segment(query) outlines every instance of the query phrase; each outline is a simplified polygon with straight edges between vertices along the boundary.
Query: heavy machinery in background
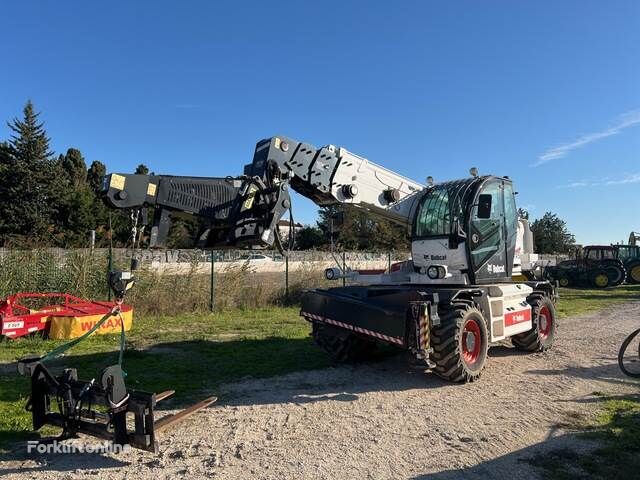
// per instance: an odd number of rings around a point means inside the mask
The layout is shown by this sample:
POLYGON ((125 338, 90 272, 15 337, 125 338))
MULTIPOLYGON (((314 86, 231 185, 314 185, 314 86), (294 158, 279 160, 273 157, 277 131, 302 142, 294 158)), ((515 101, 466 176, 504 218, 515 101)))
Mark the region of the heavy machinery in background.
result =
POLYGON ((527 223, 518 220, 513 183, 508 177, 481 175, 473 168, 467 178, 438 183, 429 177, 425 186, 341 148, 331 145, 320 148, 277 135, 257 143, 252 162, 239 177, 209 178, 111 173, 104 178, 103 193, 109 206, 120 209, 155 209, 150 238, 151 247, 163 246, 173 214, 193 214, 205 219, 208 225, 199 238, 200 248, 262 248, 282 245, 276 224, 291 206, 289 187, 320 205, 341 205, 385 218, 405 227, 412 242, 411 259, 389 272, 373 274, 332 267, 325 272, 328 279, 348 278, 353 285, 307 291, 302 300, 301 315, 312 324, 313 339, 337 361, 358 360, 381 341, 408 350, 441 377, 458 383, 478 379, 486 362, 489 345, 509 338, 517 349, 533 352, 549 349, 556 334, 555 287, 548 281, 514 281, 512 276, 522 274, 521 254, 528 248, 519 241, 532 243, 527 223))
POLYGON ((546 277, 563 287, 574 286, 588 286, 596 288, 602 288, 618 286, 625 282, 632 283, 640 283, 640 246, 626 245, 592 245, 584 247, 575 259, 563 261, 552 267, 546 267, 544 271, 546 277))
POLYGON ((631 232, 630 235, 628 244, 632 246, 640 245, 640 232, 631 232))

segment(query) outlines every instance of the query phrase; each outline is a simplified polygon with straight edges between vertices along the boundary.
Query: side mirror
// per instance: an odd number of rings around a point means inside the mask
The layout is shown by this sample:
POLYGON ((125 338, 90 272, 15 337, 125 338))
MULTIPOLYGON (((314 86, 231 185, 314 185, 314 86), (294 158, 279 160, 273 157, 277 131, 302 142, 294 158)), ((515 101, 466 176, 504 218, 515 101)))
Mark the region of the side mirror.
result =
POLYGON ((480 194, 478 203, 477 216, 480 219, 487 219, 491 218, 492 196, 491 194, 480 194))

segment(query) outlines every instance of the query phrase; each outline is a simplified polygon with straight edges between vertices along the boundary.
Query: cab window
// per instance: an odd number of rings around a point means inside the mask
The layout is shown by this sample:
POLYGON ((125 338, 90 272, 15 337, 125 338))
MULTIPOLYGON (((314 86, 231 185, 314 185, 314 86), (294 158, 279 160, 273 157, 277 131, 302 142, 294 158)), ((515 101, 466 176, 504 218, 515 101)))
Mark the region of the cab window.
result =
POLYGON ((592 260, 597 260, 600 258, 599 253, 599 251, 595 249, 592 249, 588 251, 587 256, 586 258, 592 260))
POLYGON ((492 196, 490 218, 478 218, 478 205, 474 206, 472 213, 471 222, 472 235, 471 236, 471 255, 474 266, 478 268, 495 255, 503 247, 502 238, 503 233, 502 230, 503 205, 502 188, 501 184, 497 182, 492 182, 485 186, 480 193, 492 196))
POLYGON ((415 233, 417 237, 436 236, 447 235, 451 232, 450 223, 450 211, 448 190, 441 188, 434 188, 426 194, 417 217, 415 233))
POLYGON ((615 257, 614 251, 609 249, 606 249, 602 251, 602 259, 614 259, 615 257))

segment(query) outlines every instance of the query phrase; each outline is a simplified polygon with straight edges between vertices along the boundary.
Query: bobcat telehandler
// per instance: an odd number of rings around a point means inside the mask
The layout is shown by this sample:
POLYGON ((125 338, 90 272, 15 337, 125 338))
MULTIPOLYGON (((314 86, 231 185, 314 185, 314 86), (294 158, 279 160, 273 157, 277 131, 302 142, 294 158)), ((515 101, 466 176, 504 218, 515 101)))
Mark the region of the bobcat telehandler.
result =
MULTIPOLYGON (((320 148, 280 136, 258 141, 252 162, 239 177, 211 178, 110 173, 103 180, 103 193, 107 204, 116 209, 132 209, 136 216, 152 206, 154 214, 149 246, 160 247, 165 243, 173 214, 190 214, 203 218, 208 226, 199 239, 201 248, 284 248, 276 225, 291 206, 289 187, 320 205, 344 205, 404 225, 412 241, 412 258, 391 271, 375 274, 331 267, 325 273, 327 279, 349 278, 351 285, 307 291, 302 300, 301 315, 312 324, 313 339, 337 361, 357 361, 380 341, 409 351, 424 365, 446 380, 461 382, 475 381, 484 369, 489 345, 508 339, 519 349, 536 353, 550 348, 556 335, 555 286, 546 281, 525 281, 522 260, 532 253, 532 238, 527 223, 518 219, 512 182, 508 177, 479 176, 474 168, 468 178, 440 183, 428 179, 426 187, 341 148, 330 145, 320 148)), ((127 389, 120 365, 110 367, 95 381, 79 381, 74 369, 54 377, 42 364, 42 358, 24 359, 19 366, 33 381, 30 401, 35 429, 47 424, 61 425, 68 434, 85 433, 152 451, 159 449, 155 433, 216 400, 209 398, 180 413, 155 421, 153 413, 156 402, 174 392, 151 394, 127 389), (52 410, 57 402, 59 413, 52 410)))
POLYGON ((162 246, 166 239, 172 214, 189 213, 206 219, 210 225, 200 238, 201 248, 269 247, 281 242, 276 225, 291 205, 289 187, 320 205, 344 205, 404 225, 412 241, 411 258, 394 271, 377 274, 331 268, 324 273, 328 279, 349 278, 350 286, 310 290, 302 298, 301 315, 312 324, 313 339, 337 361, 357 360, 377 342, 385 342, 411 351, 443 378, 457 383, 477 380, 486 362, 488 345, 510 338, 515 348, 533 352, 550 348, 556 333, 555 301, 557 297, 555 286, 546 281, 514 281, 512 277, 523 278, 522 259, 532 252, 532 237, 527 222, 519 221, 512 182, 508 177, 479 176, 474 168, 468 178, 440 183, 428 178, 426 187, 333 144, 320 148, 280 136, 259 141, 251 164, 245 166, 244 175, 233 178, 207 178, 112 173, 104 178, 103 190, 108 205, 120 209, 154 208, 154 220, 150 236, 151 247, 162 246))

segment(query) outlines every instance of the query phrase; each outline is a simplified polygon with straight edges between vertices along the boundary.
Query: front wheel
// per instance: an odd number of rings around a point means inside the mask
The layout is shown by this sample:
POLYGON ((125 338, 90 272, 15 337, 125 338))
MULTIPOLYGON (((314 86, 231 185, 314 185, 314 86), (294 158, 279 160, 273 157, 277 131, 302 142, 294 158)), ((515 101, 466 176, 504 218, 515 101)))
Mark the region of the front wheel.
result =
POLYGON ((540 352, 551 348, 554 341, 557 327, 555 307, 550 297, 537 295, 532 298, 530 297, 529 304, 531 305, 532 313, 533 326, 531 330, 515 335, 511 337, 512 343, 517 349, 532 352, 540 352))
POLYGON ((488 330, 482 314, 477 308, 465 305, 455 305, 440 313, 441 324, 432 328, 432 344, 433 350, 431 357, 435 364, 434 372, 443 379, 455 382, 470 382, 478 379, 484 367, 486 361, 488 348, 488 330))
POLYGON ((590 273, 589 278, 590 285, 596 288, 601 289, 608 287, 610 284, 610 280, 608 275, 606 271, 602 269, 598 269, 590 273))

